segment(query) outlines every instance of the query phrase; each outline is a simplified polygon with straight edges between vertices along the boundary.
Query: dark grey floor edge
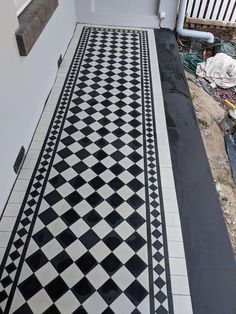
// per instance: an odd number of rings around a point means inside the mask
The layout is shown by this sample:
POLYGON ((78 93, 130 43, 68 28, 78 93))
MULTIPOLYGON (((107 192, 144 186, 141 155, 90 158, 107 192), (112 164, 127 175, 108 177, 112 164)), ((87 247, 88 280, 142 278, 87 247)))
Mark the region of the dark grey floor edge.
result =
POLYGON ((218 200, 205 150, 197 123, 187 83, 179 55, 175 34, 167 30, 155 30, 156 43, 157 47, 161 78, 171 152, 178 201, 185 249, 194 314, 236 314, 236 267, 222 212, 218 200))

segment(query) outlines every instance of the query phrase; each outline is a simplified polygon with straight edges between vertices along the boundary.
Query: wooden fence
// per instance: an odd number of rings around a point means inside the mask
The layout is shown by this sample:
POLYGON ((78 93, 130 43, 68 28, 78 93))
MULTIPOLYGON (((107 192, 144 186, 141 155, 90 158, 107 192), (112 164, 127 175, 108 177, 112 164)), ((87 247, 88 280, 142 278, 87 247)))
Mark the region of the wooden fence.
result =
POLYGON ((236 27, 236 0, 188 0, 187 10, 186 15, 187 13, 188 23, 197 23, 199 20, 199 24, 206 24, 220 26, 227 26, 236 27))

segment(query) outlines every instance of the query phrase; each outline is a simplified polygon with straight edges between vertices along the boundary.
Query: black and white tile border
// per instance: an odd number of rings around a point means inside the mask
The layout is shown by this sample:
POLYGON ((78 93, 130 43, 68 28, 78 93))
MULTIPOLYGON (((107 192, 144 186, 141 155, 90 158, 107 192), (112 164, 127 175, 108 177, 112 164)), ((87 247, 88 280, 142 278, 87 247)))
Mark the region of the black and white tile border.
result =
MULTIPOLYGON (((142 43, 148 41, 149 45, 151 69, 151 78, 142 79, 144 86, 148 84, 149 79, 156 83, 153 93, 154 104, 158 104, 155 108, 156 117, 154 122, 147 119, 151 108, 147 105, 145 113, 146 114, 147 123, 156 124, 159 162, 159 166, 161 177, 161 181, 162 193, 157 194, 153 193, 149 200, 150 206, 153 206, 151 218, 151 226, 150 233, 153 246, 156 250, 152 255, 154 289, 152 293, 156 296, 160 291, 159 288, 167 293, 172 293, 174 309, 174 313, 179 314, 191 314, 192 312, 183 244, 182 235, 176 198, 168 141, 160 81, 154 36, 152 30, 143 33, 142 43), (159 274, 161 267, 165 268, 170 267, 170 273, 171 289, 163 286, 165 274, 159 274), (156 218, 160 214, 166 223, 167 240, 165 244, 162 238, 162 226, 156 218), (166 265, 163 259, 159 263, 160 258, 159 254, 164 254, 163 248, 166 244, 168 248, 169 256, 166 265), (156 212, 156 203, 161 204, 162 212, 156 212)), ((2 219, 0 223, 0 259, 4 253, 13 228, 17 228, 18 233, 20 232, 19 239, 14 239, 14 244, 15 248, 10 250, 7 262, 14 270, 9 273, 4 268, 2 278, 6 278, 6 282, 13 279, 16 274, 19 260, 19 255, 24 254, 20 239, 26 240, 30 227, 29 219, 33 219, 33 213, 29 210, 24 218, 25 223, 21 226, 15 225, 16 217, 23 201, 24 196, 42 147, 45 145, 44 139, 63 86, 73 56, 82 32, 82 25, 78 25, 77 29, 68 51, 58 73, 57 80, 48 101, 35 134, 25 162, 15 185, 2 219)), ((35 175, 35 179, 31 182, 32 188, 31 193, 36 201, 43 186, 41 174, 47 171, 49 155, 52 154, 52 146, 56 144, 56 135, 60 129, 59 128, 51 130, 50 139, 51 137, 50 145, 46 147, 47 153, 40 157, 43 163, 38 170, 40 173, 35 175)), ((153 170, 154 166, 151 158, 147 159, 147 167, 149 175, 150 189, 154 180, 156 185, 160 184, 153 170)), ((154 304, 156 310, 162 306, 168 309, 168 300, 159 293, 154 304)), ((60 105, 62 109, 57 118, 59 126, 68 100, 65 96, 60 105)), ((69 85, 65 87, 69 93, 76 71, 72 69, 71 76, 67 81, 69 85)), ((152 144, 147 144, 147 152, 153 150, 153 145, 155 146, 156 139, 152 139, 152 144)), ((148 59, 148 52, 143 44, 143 49, 142 54, 148 59)), ((144 70, 149 66, 147 60, 143 65, 144 70)), ((155 135, 151 134, 145 134, 150 139, 155 135)), ((79 66, 79 57, 75 65, 79 66)), ((147 101, 151 95, 145 95, 147 101)), ((5 292, 10 292, 9 285, 5 292)), ((30 203, 31 208, 37 204, 30 203)), ((169 313, 173 313, 170 306, 169 313)), ((86 33, 83 39, 86 40, 86 33)), ((30 199, 26 201, 29 203, 30 199)))

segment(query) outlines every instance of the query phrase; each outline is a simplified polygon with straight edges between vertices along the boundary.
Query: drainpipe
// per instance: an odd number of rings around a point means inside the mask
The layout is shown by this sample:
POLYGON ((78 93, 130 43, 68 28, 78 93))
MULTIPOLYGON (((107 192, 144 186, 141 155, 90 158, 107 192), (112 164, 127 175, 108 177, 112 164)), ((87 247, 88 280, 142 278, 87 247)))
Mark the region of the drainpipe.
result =
POLYGON ((190 37, 195 38, 204 39, 209 43, 214 43, 214 36, 212 33, 208 32, 198 31, 186 29, 182 28, 184 27, 185 16, 187 3, 187 0, 180 0, 179 11, 178 15, 177 28, 177 33, 181 36, 186 37, 190 37))

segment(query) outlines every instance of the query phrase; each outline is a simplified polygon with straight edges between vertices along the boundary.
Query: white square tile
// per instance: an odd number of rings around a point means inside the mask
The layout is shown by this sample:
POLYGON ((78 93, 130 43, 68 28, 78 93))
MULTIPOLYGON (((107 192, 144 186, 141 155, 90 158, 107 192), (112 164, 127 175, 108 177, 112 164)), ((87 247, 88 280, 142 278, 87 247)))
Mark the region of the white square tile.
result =
POLYGON ((76 264, 73 263, 73 264, 69 266, 66 270, 63 271, 60 275, 70 289, 84 277, 84 275, 81 271, 76 264))
POLYGON ((92 296, 83 303, 83 306, 88 313, 91 314, 96 314, 101 313, 107 308, 107 304, 106 303, 103 299, 99 294, 98 292, 95 292, 92 296))
POLYGON ((26 192, 27 188, 28 188, 29 182, 28 180, 22 180, 18 179, 15 184, 14 186, 14 190, 17 191, 21 191, 26 192))
POLYGON ((70 257, 73 261, 77 261, 87 250, 84 245, 83 245, 79 239, 76 239, 72 244, 65 249, 65 250, 70 257))
POLYGON ((11 232, 0 232, 0 248, 6 248, 11 235, 11 232))
POLYGON ((174 227, 168 226, 166 227, 167 235, 167 241, 168 241, 179 242, 177 241, 183 242, 182 233, 181 228, 179 227, 174 227))
POLYGON ((185 258, 185 254, 184 249, 183 242, 173 242, 169 241, 168 244, 168 251, 169 257, 184 258, 185 258))
POLYGON ((0 222, 0 231, 7 231, 12 232, 13 230, 13 229, 16 219, 15 217, 7 217, 3 216, 0 222))
POLYGON ((124 295, 126 294, 122 294, 112 303, 111 308, 116 314, 132 313, 132 312, 135 308, 135 307, 131 301, 124 295))
POLYGON ((112 277, 112 279, 120 288, 123 292, 135 279, 134 276, 131 274, 125 266, 122 266, 112 277))
POLYGON ((89 272, 86 277, 88 277, 87 278, 96 290, 98 290, 109 278, 109 276, 99 264, 89 272))
POLYGON ((99 263, 107 256, 111 253, 110 249, 103 243, 105 242, 99 241, 97 244, 90 249, 90 252, 93 256, 99 263))
POLYGON ((171 275, 180 275, 185 276, 189 275, 187 273, 186 261, 185 258, 176 258, 170 257, 169 259, 170 271, 171 275))
POLYGON ((55 278, 58 276, 58 273, 50 262, 49 262, 42 267, 36 272, 36 275, 38 279, 43 286, 45 286, 55 278))
POLYGON ((4 216, 13 217, 17 217, 19 213, 21 205, 19 204, 12 203, 8 203, 4 211, 4 216))
POLYGON ((190 295, 189 286, 188 278, 187 276, 183 276, 171 275, 171 282, 172 288, 172 292, 175 296, 175 294, 180 295, 190 295))
POLYGON ((179 214, 177 213, 170 212, 166 212, 165 214, 165 218, 166 226, 175 227, 179 227, 181 226, 179 214))
POLYGON ((60 312, 61 313, 72 313, 78 308, 79 304, 78 300, 75 296, 72 291, 67 291, 60 299, 55 302, 55 304, 60 312))
POLYGON ((30 307, 34 314, 35 313, 39 313, 44 311, 54 303, 52 301, 44 289, 42 289, 29 300, 28 303, 30 307))
POLYGON ((175 314, 191 314, 193 313, 191 299, 189 296, 179 295, 173 295, 173 299, 174 311, 175 314))

